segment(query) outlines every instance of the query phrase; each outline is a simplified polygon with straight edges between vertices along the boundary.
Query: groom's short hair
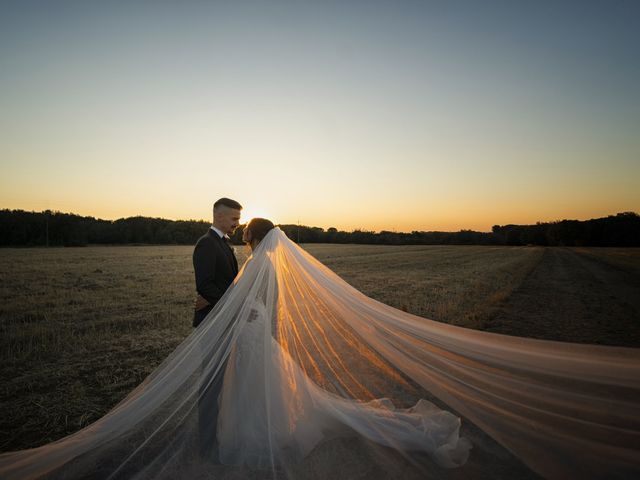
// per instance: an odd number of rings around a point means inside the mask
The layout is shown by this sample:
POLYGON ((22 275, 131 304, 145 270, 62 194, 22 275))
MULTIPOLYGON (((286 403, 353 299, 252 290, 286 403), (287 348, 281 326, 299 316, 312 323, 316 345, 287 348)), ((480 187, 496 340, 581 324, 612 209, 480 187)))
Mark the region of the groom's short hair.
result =
POLYGON ((213 206, 213 210, 214 212, 218 210, 221 206, 225 206, 229 208, 238 210, 242 210, 242 208, 241 204, 234 200, 227 198, 224 197, 219 199, 215 202, 213 206))

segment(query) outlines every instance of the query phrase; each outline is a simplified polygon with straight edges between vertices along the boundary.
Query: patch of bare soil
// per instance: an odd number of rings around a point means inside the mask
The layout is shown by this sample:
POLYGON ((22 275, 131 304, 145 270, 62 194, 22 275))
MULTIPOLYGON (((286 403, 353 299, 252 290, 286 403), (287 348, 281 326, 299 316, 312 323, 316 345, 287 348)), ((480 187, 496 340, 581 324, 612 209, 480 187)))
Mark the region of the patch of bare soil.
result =
POLYGON ((486 330, 498 333, 550 340, 631 347, 640 347, 640 271, 628 268, 619 268, 592 255, 587 256, 578 250, 567 248, 547 248, 537 265, 514 293, 506 300, 486 326, 486 330))

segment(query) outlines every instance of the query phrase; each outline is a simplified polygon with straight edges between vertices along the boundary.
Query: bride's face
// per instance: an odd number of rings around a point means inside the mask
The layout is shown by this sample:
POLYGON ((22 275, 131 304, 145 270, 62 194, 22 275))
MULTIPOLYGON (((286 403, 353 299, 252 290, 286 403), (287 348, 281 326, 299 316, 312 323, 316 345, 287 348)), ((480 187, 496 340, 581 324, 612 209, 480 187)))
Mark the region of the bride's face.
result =
POLYGON ((247 244, 250 244, 251 242, 252 237, 251 232, 246 226, 243 232, 242 241, 247 244))

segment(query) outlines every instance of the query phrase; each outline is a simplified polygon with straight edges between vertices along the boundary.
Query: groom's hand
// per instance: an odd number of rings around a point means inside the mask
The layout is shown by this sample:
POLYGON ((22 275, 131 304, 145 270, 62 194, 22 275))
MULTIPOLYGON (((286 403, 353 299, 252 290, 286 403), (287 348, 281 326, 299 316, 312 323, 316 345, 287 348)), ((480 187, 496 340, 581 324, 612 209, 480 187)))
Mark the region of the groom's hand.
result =
POLYGON ((195 299, 194 302, 194 309, 197 311, 201 310, 205 308, 210 305, 210 304, 205 298, 198 294, 195 299))

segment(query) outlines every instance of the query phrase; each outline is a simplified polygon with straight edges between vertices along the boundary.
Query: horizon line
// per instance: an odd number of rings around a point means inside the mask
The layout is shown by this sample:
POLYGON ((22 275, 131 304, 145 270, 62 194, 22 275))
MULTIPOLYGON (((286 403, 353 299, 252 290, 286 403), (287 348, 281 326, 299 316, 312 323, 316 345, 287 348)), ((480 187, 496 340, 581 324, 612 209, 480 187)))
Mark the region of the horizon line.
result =
MULTIPOLYGON (((211 220, 194 218, 184 219, 176 219, 160 217, 137 215, 112 219, 101 218, 91 215, 83 215, 71 212, 65 212, 60 210, 48 209, 42 211, 6 208, 0 208, 0 211, 20 212, 42 214, 49 212, 88 218, 94 218, 95 220, 112 222, 134 218, 143 218, 159 220, 190 222, 196 222, 211 223, 211 220)), ((361 227, 356 227, 349 231, 347 230, 335 229, 339 231, 350 233, 357 231, 379 233, 385 232, 409 234, 413 232, 424 232, 453 233, 467 231, 482 233, 492 233, 492 230, 485 231, 462 228, 455 231, 433 230, 412 230, 409 232, 390 229, 371 230, 361 227)), ((634 211, 623 211, 604 216, 580 220, 567 218, 545 221, 537 221, 534 223, 524 223, 520 224, 516 223, 494 224, 494 226, 528 226, 542 224, 557 223, 565 221, 576 221, 583 222, 618 216, 622 214, 630 214, 639 215, 634 211)), ((298 222, 279 222, 275 225, 296 225, 300 227, 313 228, 320 228, 324 231, 337 227, 330 226, 328 227, 322 227, 314 225, 305 225, 298 222)), ((240 224, 241 225, 246 225, 250 219, 240 224)))

